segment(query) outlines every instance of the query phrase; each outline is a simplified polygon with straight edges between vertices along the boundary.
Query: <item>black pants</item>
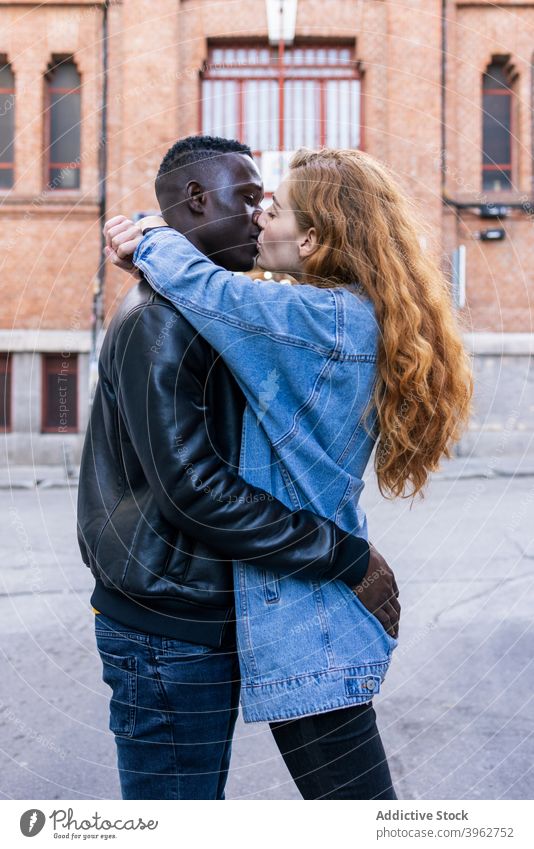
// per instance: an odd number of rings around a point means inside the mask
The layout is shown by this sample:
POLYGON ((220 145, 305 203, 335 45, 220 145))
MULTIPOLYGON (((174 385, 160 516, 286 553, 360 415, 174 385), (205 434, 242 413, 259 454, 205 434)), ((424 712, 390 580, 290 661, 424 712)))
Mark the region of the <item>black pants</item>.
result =
POLYGON ((381 739, 376 724, 376 714, 371 703, 296 719, 270 723, 274 738, 294 781, 305 800, 326 799, 397 799, 381 739))

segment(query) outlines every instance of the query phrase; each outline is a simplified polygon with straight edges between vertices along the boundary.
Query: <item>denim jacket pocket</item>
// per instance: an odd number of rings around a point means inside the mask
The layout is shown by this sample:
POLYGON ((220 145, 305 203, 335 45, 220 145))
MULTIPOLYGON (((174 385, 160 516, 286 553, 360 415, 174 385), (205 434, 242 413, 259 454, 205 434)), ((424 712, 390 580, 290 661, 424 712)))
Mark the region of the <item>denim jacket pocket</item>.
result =
POLYGON ((360 600, 357 595, 348 585, 341 581, 338 582, 340 588, 358 608, 363 615, 378 628, 378 632, 387 640, 391 652, 397 645, 399 641, 392 637, 386 630, 380 621, 360 600))
POLYGON ((277 575, 265 569, 262 573, 262 577, 265 599, 268 604, 279 602, 280 598, 280 586, 279 579, 277 575))

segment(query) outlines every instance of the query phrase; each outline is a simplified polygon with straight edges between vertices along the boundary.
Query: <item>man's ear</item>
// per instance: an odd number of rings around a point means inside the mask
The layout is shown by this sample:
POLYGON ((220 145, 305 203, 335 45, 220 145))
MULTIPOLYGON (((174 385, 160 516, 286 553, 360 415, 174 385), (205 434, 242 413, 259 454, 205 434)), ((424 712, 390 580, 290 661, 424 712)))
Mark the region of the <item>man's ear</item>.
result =
POLYGON ((204 214, 207 197, 203 186, 196 181, 192 180, 187 183, 185 192, 186 194, 186 203, 191 212, 195 214, 204 214))
POLYGON ((299 255, 301 259, 306 259, 314 253, 318 246, 317 234, 316 229, 312 227, 298 239, 299 255))

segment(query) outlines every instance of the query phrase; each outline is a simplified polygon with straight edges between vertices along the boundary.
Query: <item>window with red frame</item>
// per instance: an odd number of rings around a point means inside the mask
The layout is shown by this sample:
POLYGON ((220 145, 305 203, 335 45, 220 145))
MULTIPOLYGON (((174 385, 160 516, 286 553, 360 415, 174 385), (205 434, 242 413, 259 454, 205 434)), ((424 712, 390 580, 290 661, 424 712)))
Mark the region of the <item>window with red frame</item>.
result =
POLYGON ((46 92, 45 117, 45 147, 47 160, 46 179, 48 189, 80 189, 81 120, 81 99, 80 76, 73 61, 64 59, 57 62, 49 69, 45 80, 46 92))
POLYGON ((354 56, 354 44, 297 44, 282 50, 260 43, 254 45, 222 44, 210 46, 207 61, 202 71, 201 123, 202 133, 238 139, 247 144, 258 158, 265 151, 292 151, 302 146, 317 147, 325 145, 331 147, 356 148, 361 145, 361 93, 359 72, 354 56))
POLYGON ((7 431, 11 429, 11 356, 7 353, 0 353, 0 429, 7 431))
POLYGON ((15 97, 14 76, 10 66, 4 57, 0 57, 0 190, 12 188, 14 181, 14 115, 15 97))
POLYGON ((512 138, 513 94, 511 77, 503 61, 494 61, 487 68, 483 78, 483 89, 482 96, 483 102, 482 181, 483 189, 493 191, 508 190, 512 188, 512 138))
POLYGON ((78 360, 77 355, 66 352, 62 354, 43 354, 42 381, 42 431, 48 433, 62 433, 77 432, 78 428, 78 360))

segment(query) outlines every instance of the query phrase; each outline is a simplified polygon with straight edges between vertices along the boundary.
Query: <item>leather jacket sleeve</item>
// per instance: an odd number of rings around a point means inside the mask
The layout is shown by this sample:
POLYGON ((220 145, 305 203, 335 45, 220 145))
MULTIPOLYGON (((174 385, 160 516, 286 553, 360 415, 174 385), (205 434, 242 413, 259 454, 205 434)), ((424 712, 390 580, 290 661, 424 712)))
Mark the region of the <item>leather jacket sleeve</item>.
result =
POLYGON ((117 335, 113 361, 113 382, 118 399, 119 417, 140 461, 152 492, 165 519, 188 535, 212 547, 227 559, 240 560, 278 573, 304 578, 340 578, 352 587, 364 578, 369 562, 369 547, 366 540, 348 534, 333 523, 309 511, 292 511, 268 493, 250 485, 225 465, 209 438, 207 424, 211 411, 205 407, 204 384, 209 367, 203 342, 178 331, 184 319, 169 305, 156 302, 134 310, 125 318, 117 335))

